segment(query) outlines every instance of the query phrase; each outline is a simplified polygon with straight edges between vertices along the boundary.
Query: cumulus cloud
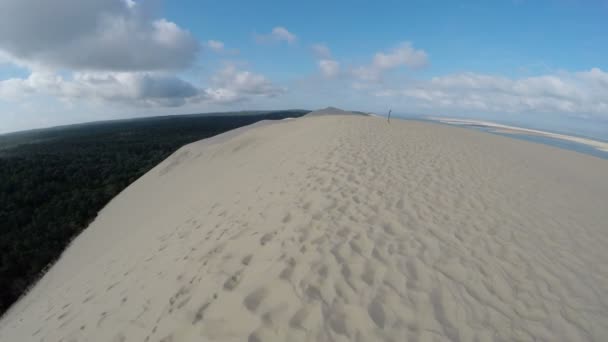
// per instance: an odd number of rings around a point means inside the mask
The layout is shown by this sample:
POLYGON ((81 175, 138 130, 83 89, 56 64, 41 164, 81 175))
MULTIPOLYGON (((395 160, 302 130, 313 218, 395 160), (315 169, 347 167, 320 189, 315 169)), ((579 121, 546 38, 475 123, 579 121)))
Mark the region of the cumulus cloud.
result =
POLYGON ((361 66, 342 68, 341 63, 332 57, 330 49, 324 44, 315 44, 311 46, 311 50, 316 58, 319 69, 322 75, 327 78, 336 78, 337 76, 354 80, 353 87, 357 89, 372 88, 381 81, 385 72, 403 66, 413 69, 417 69, 428 65, 428 55, 424 50, 415 49, 410 42, 404 42, 388 52, 379 52, 374 55, 370 64, 361 66))
POLYGON ((25 0, 2 0, 0 4, 0 51, 11 58, 14 62, 36 68, 42 67, 92 71, 152 71, 178 69, 189 66, 194 61, 200 45, 191 34, 174 23, 161 18, 155 18, 150 8, 144 2, 129 0, 63 0, 47 1, 25 0))
POLYGON ((202 102, 223 104, 244 101, 256 96, 267 97, 273 97, 281 94, 286 90, 276 86, 263 76, 249 71, 239 70, 233 66, 226 66, 213 76, 209 87, 201 88, 165 72, 77 72, 67 79, 55 73, 46 71, 40 72, 33 72, 26 78, 16 78, 0 81, 0 99, 9 100, 20 100, 27 96, 36 95, 52 96, 64 100, 88 100, 118 103, 135 106, 176 107, 186 104, 202 102))
POLYGON ((577 73, 579 77, 599 87, 608 87, 608 73, 603 71, 598 68, 593 68, 589 71, 577 73))
POLYGON ((380 80, 386 71, 397 68, 401 66, 406 66, 412 69, 417 69, 426 66, 428 63, 428 54, 423 50, 415 49, 410 42, 405 42, 400 44, 395 48, 388 52, 379 52, 374 55, 372 62, 370 65, 358 67, 352 70, 353 76, 363 81, 370 81, 374 82, 380 80))
POLYGON ((23 79, 19 78, 13 78, 0 81, 0 99, 11 100, 18 100, 30 94, 38 93, 43 89, 53 89, 58 84, 62 82, 62 78, 52 73, 40 72, 31 73, 28 78, 23 79))
POLYGON ((69 97, 82 98, 91 98, 98 97, 105 101, 133 103, 139 105, 161 106, 168 107, 180 106, 197 96, 199 91, 195 86, 174 76, 161 74, 147 73, 81 73, 75 75, 73 80, 66 83, 62 92, 69 97))
POLYGON ((422 50, 417 50, 412 47, 411 43, 406 42, 401 44, 390 52, 388 53, 376 53, 373 60, 372 66, 379 69, 389 69, 404 65, 405 65, 411 68, 419 68, 428 64, 428 58, 426 52, 422 50))
POLYGON ((235 55, 239 54, 239 50, 237 49, 229 49, 225 46, 224 42, 217 40, 208 40, 204 45, 206 48, 218 54, 225 55, 235 55))
POLYGON ((208 48, 216 52, 223 52, 225 47, 223 42, 215 40, 208 40, 206 45, 207 45, 208 48))
POLYGON ((285 27, 279 26, 273 28, 271 32, 267 34, 256 34, 255 37, 256 42, 262 43, 285 42, 289 44, 295 43, 297 39, 297 36, 289 31, 285 27))
POLYGON ((311 47, 312 52, 317 59, 318 66, 321 73, 325 78, 334 78, 338 76, 341 72, 341 68, 340 63, 333 58, 330 49, 324 44, 313 44, 311 47))
POLYGON ((338 76, 340 72, 340 63, 334 60, 330 59, 322 59, 318 61, 318 64, 322 75, 328 78, 332 78, 338 76))
POLYGON ((316 58, 321 59, 331 59, 332 57, 330 49, 324 44, 312 44, 311 49, 316 58))
POLYGON ((429 80, 412 83, 399 88, 387 89, 375 92, 376 96, 395 96, 409 98, 426 107, 436 109, 456 109, 480 112, 489 112, 506 113, 510 112, 525 113, 561 113, 577 115, 582 114, 589 114, 608 119, 608 73, 596 68, 587 71, 579 72, 562 72, 554 74, 514 79, 498 76, 475 73, 464 73, 435 77, 429 80))
POLYGON ((271 33, 271 36, 275 39, 279 41, 285 41, 288 43, 294 43, 296 40, 296 36, 283 27, 274 27, 271 33))
POLYGON ((233 65, 227 65, 213 77, 209 88, 205 89, 205 96, 211 101, 223 103, 229 103, 242 101, 250 96, 275 97, 285 92, 285 89, 275 85, 262 75, 247 71, 239 70, 233 65))
POLYGON ((0 82, 0 98, 17 100, 28 95, 49 95, 66 100, 98 100, 112 102, 118 102, 133 105, 173 107, 182 105, 188 101, 198 97, 199 91, 195 86, 174 76, 161 73, 141 72, 76 72, 71 79, 66 79, 56 74, 49 72, 34 72, 24 79, 10 79, 0 82))

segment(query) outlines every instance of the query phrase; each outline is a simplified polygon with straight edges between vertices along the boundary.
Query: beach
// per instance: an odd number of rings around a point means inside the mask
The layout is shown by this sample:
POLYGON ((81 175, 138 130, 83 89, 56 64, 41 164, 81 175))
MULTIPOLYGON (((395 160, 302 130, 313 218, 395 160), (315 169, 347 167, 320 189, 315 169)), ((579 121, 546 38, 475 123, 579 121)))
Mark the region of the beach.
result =
POLYGON ((511 134, 516 135, 520 134, 532 136, 536 136, 548 138, 584 145, 602 152, 608 152, 608 142, 600 140, 546 131, 500 124, 486 121, 466 119, 445 118, 439 117, 428 117, 432 120, 448 124, 487 128, 497 133, 511 134))
POLYGON ((115 197, 74 241, 38 284, 0 319, 0 341, 165 341, 600 341, 608 338, 608 161, 583 154, 463 128, 424 122, 345 115, 315 115, 263 124, 186 145, 115 197))

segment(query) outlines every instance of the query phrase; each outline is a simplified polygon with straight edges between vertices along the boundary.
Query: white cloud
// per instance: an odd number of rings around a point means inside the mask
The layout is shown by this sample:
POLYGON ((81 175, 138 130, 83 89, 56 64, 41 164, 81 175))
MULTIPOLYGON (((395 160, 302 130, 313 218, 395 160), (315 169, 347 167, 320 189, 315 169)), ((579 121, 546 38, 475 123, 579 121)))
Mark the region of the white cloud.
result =
POLYGON ((99 98, 106 101, 115 102, 123 102, 130 104, 151 106, 172 107, 181 106, 198 95, 199 91, 195 86, 174 76, 155 73, 81 73, 75 75, 74 79, 64 85, 63 94, 73 98, 99 98))
MULTIPOLYGON (((193 84, 176 76, 175 71, 191 68, 201 47, 223 55, 238 55, 238 50, 229 48, 220 40, 209 40, 201 44, 185 29, 157 14, 154 10, 156 1, 124 0, 58 0, 50 1, 22 0, 0 0, 0 64, 8 64, 29 70, 29 76, 0 80, 0 105, 23 109, 27 103, 36 106, 59 99, 64 105, 60 109, 64 111, 77 106, 92 106, 86 108, 112 108, 113 113, 105 113, 109 117, 120 111, 124 115, 135 107, 146 107, 145 112, 163 111, 163 107, 184 106, 194 108, 200 104, 212 106, 259 98, 275 97, 285 92, 285 88, 275 86, 270 80, 259 74, 229 66, 223 68, 207 82, 193 84)), ((275 27, 267 36, 268 41, 292 44, 298 40, 296 36, 283 27, 275 27)), ((30 115, 30 122, 59 122, 38 112, 30 115)), ((32 124, 38 127, 43 124, 32 124)))
POLYGON ((391 69, 403 65, 405 65, 411 68, 419 68, 427 65, 428 61, 427 53, 422 50, 417 50, 412 47, 411 43, 407 42, 401 44, 396 48, 387 53, 380 52, 375 55, 373 60, 372 67, 379 69, 391 69))
POLYGON ((262 75, 247 71, 239 70, 233 65, 227 65, 215 75, 213 76, 210 87, 205 90, 206 96, 212 101, 227 103, 241 101, 250 96, 275 97, 285 92, 285 89, 274 85, 266 78, 262 75))
POLYGON ((54 74, 42 73, 32 73, 27 79, 13 78, 0 81, 0 99, 15 100, 20 99, 29 94, 35 93, 42 87, 48 88, 49 83, 56 83, 58 78, 54 74))
POLYGON ((340 63, 334 60, 330 59, 322 59, 318 61, 319 67, 323 76, 330 78, 336 77, 340 72, 340 63))
POLYGON ((26 79, 11 79, 0 81, 0 99, 11 100, 17 100, 30 95, 49 95, 65 100, 93 100, 124 103, 129 105, 170 107, 179 106, 198 96, 199 90, 191 84, 173 76, 162 73, 138 72, 76 72, 71 79, 66 79, 56 74, 49 72, 32 72, 26 79))
POLYGON ((239 50, 237 49, 229 49, 225 46, 224 42, 217 40, 208 40, 204 45, 205 47, 214 52, 218 54, 225 55, 235 55, 239 54, 239 50))
POLYGON ((13 62, 33 68, 63 68, 71 70, 122 71, 152 71, 176 69, 187 67, 194 61, 200 45, 191 34, 174 23, 161 18, 155 18, 148 2, 127 0, 63 0, 47 1, 25 0, 2 0, 0 4, 0 51, 11 58, 13 62))
POLYGON ((209 87, 202 89, 170 74, 162 72, 76 72, 68 80, 52 72, 33 72, 26 78, 16 78, 0 81, 0 100, 17 102, 25 97, 38 95, 51 96, 68 101, 79 100, 118 103, 130 106, 165 107, 175 107, 190 103, 204 102, 211 103, 229 103, 239 101, 245 101, 253 97, 274 97, 283 93, 285 89, 274 85, 262 75, 238 69, 230 65, 225 67, 212 77, 209 87))
POLYGON ((223 42, 215 40, 208 40, 206 46, 207 44, 207 47, 216 52, 223 52, 225 47, 223 42))
POLYGON ((374 55, 372 62, 368 65, 346 68, 342 72, 342 67, 340 62, 333 58, 330 49, 324 44, 315 44, 310 47, 317 60, 318 66, 322 75, 327 78, 345 77, 357 80, 352 85, 355 89, 371 88, 382 80, 384 73, 388 71, 402 66, 406 66, 412 69, 420 68, 425 66, 429 63, 427 54, 424 50, 415 49, 410 42, 404 42, 388 52, 379 52, 374 55))
POLYGON ((583 72, 578 73, 579 77, 601 87, 608 87, 608 74, 607 72, 603 72, 601 69, 597 68, 593 68, 589 71, 583 72))
POLYGON ((296 40, 296 36, 283 27, 274 27, 271 34, 276 40, 282 41, 286 41, 288 43, 294 43, 296 40))
POLYGON ((127 7, 131 8, 135 7, 136 3, 134 0, 124 0, 124 1, 127 6, 127 7))
POLYGON ((324 44, 312 44, 311 49, 316 58, 321 59, 331 59, 332 57, 330 49, 324 44))
POLYGON ((310 47, 312 51, 317 60, 318 66, 321 73, 325 78, 334 78, 340 75, 341 69, 340 63, 333 58, 330 49, 324 44, 315 44, 310 47))
POLYGON ((295 43, 297 39, 297 36, 289 31, 285 27, 279 26, 273 28, 269 34, 255 35, 255 40, 259 43, 285 42, 289 44, 295 43))
POLYGON ((386 71, 397 68, 401 66, 406 66, 412 69, 417 69, 425 66, 429 63, 427 53, 423 50, 414 49, 410 42, 405 42, 398 45, 398 46, 387 53, 381 52, 376 53, 370 65, 358 67, 352 70, 353 76, 363 81, 368 81, 375 82, 380 80, 386 71))
POLYGON ((596 117, 608 118, 608 73, 597 68, 581 72, 562 72, 554 74, 514 79, 498 76, 473 73, 464 73, 435 77, 429 80, 410 83, 400 87, 385 89, 375 92, 376 96, 390 96, 402 98, 408 98, 427 108, 501 113, 549 113, 579 115, 592 115, 596 117))

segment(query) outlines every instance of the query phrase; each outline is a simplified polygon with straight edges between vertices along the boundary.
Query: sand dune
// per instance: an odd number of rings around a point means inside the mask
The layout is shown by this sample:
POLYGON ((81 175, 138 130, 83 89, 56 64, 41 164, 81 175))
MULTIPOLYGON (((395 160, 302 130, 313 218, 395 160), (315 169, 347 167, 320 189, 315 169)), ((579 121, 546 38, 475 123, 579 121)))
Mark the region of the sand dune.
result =
POLYGON ((590 156, 461 128, 441 125, 361 116, 313 116, 257 127, 227 136, 187 145, 125 190, 106 207, 34 289, 0 320, 0 341, 423 341, 605 341, 608 337, 608 161, 590 156))
POLYGON ((355 111, 349 111, 334 107, 329 106, 325 108, 313 111, 305 115, 308 116, 316 116, 337 115, 349 115, 364 116, 368 116, 369 114, 363 112, 355 111))

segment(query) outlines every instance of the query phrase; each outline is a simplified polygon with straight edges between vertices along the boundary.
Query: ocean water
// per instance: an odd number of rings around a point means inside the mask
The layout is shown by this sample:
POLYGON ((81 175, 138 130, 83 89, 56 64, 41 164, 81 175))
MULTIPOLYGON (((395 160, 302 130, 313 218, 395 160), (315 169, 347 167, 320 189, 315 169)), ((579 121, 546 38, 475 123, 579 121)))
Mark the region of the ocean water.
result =
POLYGON ((518 133, 514 134, 499 132, 495 132, 491 129, 478 127, 469 127, 472 128, 482 130, 490 133, 504 136, 516 139, 545 144, 548 145, 560 148, 590 155, 605 159, 608 159, 608 152, 600 150, 590 146, 570 141, 543 136, 533 135, 518 133))
MULTIPOLYGON (((471 125, 455 125, 418 117, 400 117, 405 119, 429 122, 472 129, 516 139, 553 146, 559 148, 586 154, 605 159, 608 159, 608 152, 596 149, 596 148, 580 143, 543 136, 524 134, 526 133, 512 133, 496 132, 495 128, 471 125)), ((547 132, 565 134, 562 132, 555 132, 548 130, 543 130, 547 132)), ((577 135, 568 133, 566 135, 577 136, 577 135)), ((593 138, 594 140, 605 141, 601 139, 593 138)), ((529 128, 520 125, 517 127, 529 128)))

